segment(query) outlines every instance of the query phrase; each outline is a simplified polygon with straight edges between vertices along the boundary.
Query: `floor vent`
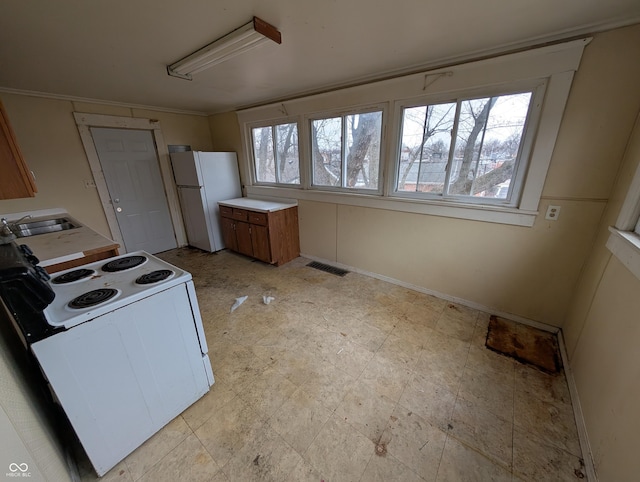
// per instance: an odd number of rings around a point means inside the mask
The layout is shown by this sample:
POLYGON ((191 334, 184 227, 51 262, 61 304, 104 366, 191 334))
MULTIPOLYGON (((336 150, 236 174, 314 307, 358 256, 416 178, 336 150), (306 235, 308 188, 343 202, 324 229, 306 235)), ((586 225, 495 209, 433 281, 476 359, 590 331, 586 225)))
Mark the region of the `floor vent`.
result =
POLYGON ((314 261, 307 264, 306 266, 339 276, 345 276, 350 271, 345 270, 329 265, 314 261))

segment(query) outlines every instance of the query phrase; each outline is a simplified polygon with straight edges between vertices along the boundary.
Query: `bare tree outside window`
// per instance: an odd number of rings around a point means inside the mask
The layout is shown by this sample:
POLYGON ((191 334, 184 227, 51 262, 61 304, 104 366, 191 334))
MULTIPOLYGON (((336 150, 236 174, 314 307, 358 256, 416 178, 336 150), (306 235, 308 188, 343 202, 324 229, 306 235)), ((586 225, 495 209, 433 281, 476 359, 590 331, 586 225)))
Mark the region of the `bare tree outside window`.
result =
POLYGON ((300 184, 298 140, 298 131, 296 122, 271 126, 252 128, 253 148, 257 182, 289 184, 300 184))
POLYGON ((314 184, 322 186, 340 186, 342 177, 342 117, 314 120, 311 122, 312 132, 312 159, 314 175, 314 184))
POLYGON ((298 142, 298 135, 297 124, 293 123, 289 124, 284 124, 276 126, 276 139, 277 153, 276 162, 278 170, 278 182, 288 184, 299 184, 300 180, 298 142))
POLYGON ((463 99, 454 102, 404 108, 397 191, 431 193, 446 196, 463 196, 507 199, 520 151, 520 146, 529 109, 532 93, 527 92, 483 98, 463 99))
POLYGON ((332 186, 355 189, 363 189, 378 190, 379 184, 380 162, 380 151, 382 124, 382 111, 354 114, 331 118, 313 120, 311 124, 313 177, 313 184, 319 186, 332 186))
POLYGON ((404 110, 402 133, 402 141, 399 166, 399 176, 397 189, 401 191, 442 193, 443 191, 452 133, 455 119, 456 103, 446 103, 408 108, 404 110))
POLYGON ((275 182, 275 171, 272 166, 274 165, 273 142, 272 130, 270 126, 253 129, 253 142, 254 156, 256 167, 256 177, 259 182, 275 182))

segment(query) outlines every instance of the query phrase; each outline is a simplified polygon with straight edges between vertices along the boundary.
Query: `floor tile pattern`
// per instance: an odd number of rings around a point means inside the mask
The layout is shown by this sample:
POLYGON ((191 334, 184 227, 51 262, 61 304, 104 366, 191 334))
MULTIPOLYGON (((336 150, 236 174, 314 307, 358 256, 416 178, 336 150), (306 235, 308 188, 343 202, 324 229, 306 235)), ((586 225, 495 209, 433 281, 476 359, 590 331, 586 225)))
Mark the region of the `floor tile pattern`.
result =
MULTIPOLYGON (((484 348, 490 314, 355 273, 340 277, 304 266, 310 261, 300 258, 277 268, 225 251, 213 254, 183 247, 159 256, 193 274, 216 381, 212 390, 101 478, 105 481, 293 481, 297 482, 382 481, 577 481, 584 468, 565 374, 551 376, 484 348), (247 294, 248 300, 232 313, 230 309, 236 298, 247 294), (276 298, 268 305, 263 303, 263 295, 276 298)), ((88 461, 80 457, 82 480, 96 480, 88 461)))

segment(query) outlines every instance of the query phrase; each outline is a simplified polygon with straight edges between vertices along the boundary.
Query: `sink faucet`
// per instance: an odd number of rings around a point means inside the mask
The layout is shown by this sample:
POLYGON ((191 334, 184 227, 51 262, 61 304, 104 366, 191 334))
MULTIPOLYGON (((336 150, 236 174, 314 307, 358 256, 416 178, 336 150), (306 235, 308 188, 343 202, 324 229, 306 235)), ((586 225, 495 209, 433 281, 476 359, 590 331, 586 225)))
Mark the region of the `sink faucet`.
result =
MULTIPOLYGON (((32 215, 31 214, 27 214, 19 219, 10 223, 10 226, 14 226, 14 227, 20 223, 22 221, 26 219, 31 219, 32 217, 32 215)), ((7 219, 3 218, 4 221, 7 221, 5 220, 7 219)), ((6 225, 6 222, 5 223, 6 225)))
POLYGON ((6 218, 1 218, 0 221, 1 225, 0 226, 0 244, 7 244, 16 239, 15 235, 11 230, 6 218))
POLYGON ((16 221, 9 222, 4 217, 0 219, 0 244, 7 244, 16 239, 16 235, 13 231, 19 223, 25 219, 33 218, 31 214, 27 214, 16 221))

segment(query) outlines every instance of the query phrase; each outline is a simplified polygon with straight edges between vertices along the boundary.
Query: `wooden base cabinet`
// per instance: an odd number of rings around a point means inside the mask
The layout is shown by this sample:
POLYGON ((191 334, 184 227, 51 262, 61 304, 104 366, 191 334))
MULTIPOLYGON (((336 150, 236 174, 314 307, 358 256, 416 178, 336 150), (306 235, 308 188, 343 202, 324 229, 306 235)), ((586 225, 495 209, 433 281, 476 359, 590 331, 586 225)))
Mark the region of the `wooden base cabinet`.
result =
POLYGON ((300 249, 299 243, 297 206, 291 207, 270 212, 259 212, 246 209, 220 205, 222 233, 226 248, 271 264, 278 266, 298 257, 300 249))

